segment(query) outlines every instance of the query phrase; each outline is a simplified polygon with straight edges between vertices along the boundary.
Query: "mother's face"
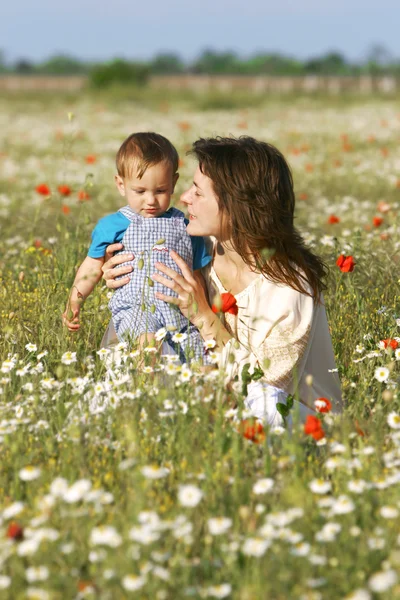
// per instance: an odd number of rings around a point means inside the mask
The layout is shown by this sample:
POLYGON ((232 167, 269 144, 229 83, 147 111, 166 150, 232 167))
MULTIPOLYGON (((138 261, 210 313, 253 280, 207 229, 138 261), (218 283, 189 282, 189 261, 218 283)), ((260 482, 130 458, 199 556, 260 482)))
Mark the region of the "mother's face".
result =
POLYGON ((211 179, 202 173, 199 167, 197 167, 192 186, 185 192, 181 196, 181 201, 186 204, 189 214, 189 223, 187 227, 187 234, 195 236, 214 236, 219 238, 221 233, 222 215, 219 209, 217 198, 214 192, 211 179))

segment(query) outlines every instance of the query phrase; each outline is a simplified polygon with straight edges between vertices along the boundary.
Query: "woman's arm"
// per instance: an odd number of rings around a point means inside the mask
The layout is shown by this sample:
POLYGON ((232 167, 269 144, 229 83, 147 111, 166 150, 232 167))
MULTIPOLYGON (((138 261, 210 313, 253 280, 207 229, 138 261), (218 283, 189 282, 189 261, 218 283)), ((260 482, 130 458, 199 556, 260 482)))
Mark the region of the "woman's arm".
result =
POLYGON ((178 296, 178 298, 159 293, 156 294, 157 298, 164 301, 177 306, 185 317, 198 328, 203 339, 206 340, 214 339, 218 347, 222 348, 232 337, 222 324, 218 317, 214 314, 209 305, 207 298, 206 288, 203 276, 200 272, 193 273, 183 259, 176 252, 172 251, 169 253, 183 274, 181 275, 174 270, 161 263, 156 263, 156 268, 170 278, 169 279, 157 273, 152 274, 152 278, 175 292, 178 296))

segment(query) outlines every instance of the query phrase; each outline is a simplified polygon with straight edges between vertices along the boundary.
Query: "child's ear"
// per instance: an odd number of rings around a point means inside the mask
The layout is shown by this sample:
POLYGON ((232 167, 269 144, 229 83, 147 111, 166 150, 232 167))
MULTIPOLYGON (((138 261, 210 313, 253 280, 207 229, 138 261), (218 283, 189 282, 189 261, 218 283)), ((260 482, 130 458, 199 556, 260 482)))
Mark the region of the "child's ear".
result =
POLYGON ((179 173, 175 173, 175 175, 173 177, 172 188, 172 192, 171 192, 173 195, 175 188, 176 184, 179 178, 179 173))
POLYGON ((125 188, 123 179, 119 175, 115 175, 114 180, 117 188, 121 196, 125 197, 125 188))

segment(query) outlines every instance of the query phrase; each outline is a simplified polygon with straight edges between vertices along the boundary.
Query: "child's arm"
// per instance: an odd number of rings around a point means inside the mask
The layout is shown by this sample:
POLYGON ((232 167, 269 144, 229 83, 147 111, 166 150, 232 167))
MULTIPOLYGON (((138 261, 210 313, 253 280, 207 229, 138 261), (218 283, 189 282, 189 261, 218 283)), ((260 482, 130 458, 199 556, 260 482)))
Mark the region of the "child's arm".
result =
POLYGON ((87 256, 77 271, 73 285, 70 292, 66 309, 62 316, 63 321, 70 331, 76 331, 80 328, 79 317, 80 309, 83 302, 92 292, 94 288, 101 278, 102 274, 102 268, 104 261, 104 257, 98 258, 92 258, 87 256))

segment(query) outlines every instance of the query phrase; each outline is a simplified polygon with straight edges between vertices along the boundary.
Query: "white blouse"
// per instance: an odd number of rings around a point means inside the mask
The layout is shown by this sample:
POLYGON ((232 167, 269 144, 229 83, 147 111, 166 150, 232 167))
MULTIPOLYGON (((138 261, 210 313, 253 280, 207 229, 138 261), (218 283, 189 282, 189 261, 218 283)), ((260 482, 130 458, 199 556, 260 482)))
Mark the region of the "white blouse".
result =
MULTIPOLYGON (((228 381, 240 376, 242 368, 246 363, 250 363, 250 374, 257 365, 264 371, 263 381, 299 398, 302 403, 314 409, 314 400, 320 397, 328 398, 332 403, 332 412, 342 412, 342 401, 339 378, 337 374, 331 339, 323 299, 315 305, 313 298, 297 291, 286 285, 274 283, 261 274, 236 296, 238 315, 225 313, 221 318, 227 330, 234 336, 224 347, 221 354, 220 365, 226 372, 228 381)), ((202 269, 211 304, 216 295, 226 292, 211 263, 202 269)))

